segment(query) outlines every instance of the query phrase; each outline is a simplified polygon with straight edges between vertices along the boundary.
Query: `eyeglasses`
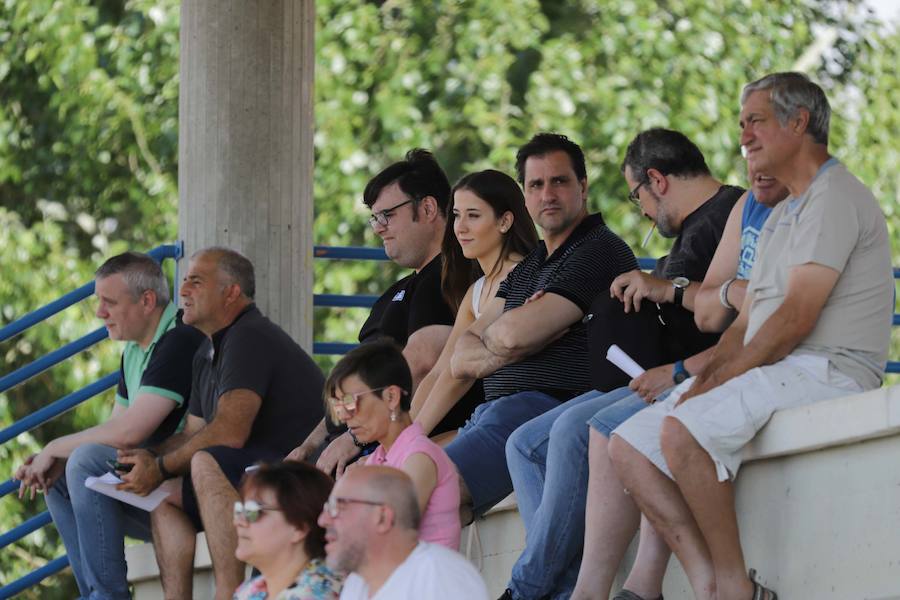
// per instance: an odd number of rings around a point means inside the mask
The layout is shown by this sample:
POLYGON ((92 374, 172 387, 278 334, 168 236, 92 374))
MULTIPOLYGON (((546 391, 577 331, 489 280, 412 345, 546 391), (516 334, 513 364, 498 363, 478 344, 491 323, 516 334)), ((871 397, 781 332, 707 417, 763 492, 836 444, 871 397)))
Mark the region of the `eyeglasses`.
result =
POLYGON ((368 220, 369 225, 374 228, 378 224, 384 227, 389 226, 389 219, 393 216, 392 212, 401 207, 407 204, 418 201, 415 199, 410 199, 394 206, 378 212, 373 213, 368 220))
POLYGON ((330 497, 323 506, 323 512, 333 519, 337 518, 340 514, 340 510, 341 505, 352 504, 361 504, 373 506, 382 506, 386 504, 383 502, 372 501, 363 499, 358 499, 338 497, 330 497))
POLYGON ((342 397, 332 397, 328 398, 328 402, 334 411, 342 410, 348 413, 352 413, 356 411, 359 399, 359 397, 365 394, 379 392, 391 386, 385 386, 383 387, 366 390, 354 393, 346 394, 342 397))
POLYGON ((254 523, 259 520, 264 512, 275 511, 280 511, 283 509, 261 505, 252 499, 244 502, 238 501, 234 503, 233 515, 235 520, 244 519, 248 523, 254 523))
POLYGON ((641 187, 649 182, 645 181, 638 184, 630 191, 628 195, 628 199, 636 206, 640 209, 640 201, 638 193, 641 187))

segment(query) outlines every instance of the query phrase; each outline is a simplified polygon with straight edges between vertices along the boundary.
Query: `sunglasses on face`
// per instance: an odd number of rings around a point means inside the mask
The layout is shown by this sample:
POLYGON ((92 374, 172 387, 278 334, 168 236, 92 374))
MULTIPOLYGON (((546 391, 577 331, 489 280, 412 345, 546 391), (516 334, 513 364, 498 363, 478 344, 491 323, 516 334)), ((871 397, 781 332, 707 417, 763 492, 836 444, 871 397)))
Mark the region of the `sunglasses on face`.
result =
POLYGON ((328 398, 328 402, 334 412, 340 410, 344 411, 350 415, 356 411, 360 397, 365 394, 370 393, 375 393, 383 390, 391 386, 385 386, 379 388, 371 389, 353 393, 346 394, 340 397, 332 397, 328 398))
POLYGON ((254 523, 260 519, 263 513, 271 511, 282 511, 279 508, 261 505, 252 499, 244 502, 238 501, 234 503, 234 510, 233 514, 235 520, 244 520, 248 523, 254 523))

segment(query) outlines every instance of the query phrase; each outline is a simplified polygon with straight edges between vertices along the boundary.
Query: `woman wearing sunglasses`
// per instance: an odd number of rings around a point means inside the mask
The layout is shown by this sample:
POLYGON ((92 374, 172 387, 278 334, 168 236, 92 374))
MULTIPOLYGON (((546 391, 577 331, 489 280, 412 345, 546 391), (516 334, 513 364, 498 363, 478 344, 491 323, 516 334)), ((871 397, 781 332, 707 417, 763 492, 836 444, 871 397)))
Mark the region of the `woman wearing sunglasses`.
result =
MULTIPOLYGON (((479 307, 484 306, 495 296, 501 283, 509 273, 538 243, 537 231, 525 205, 524 195, 514 178, 495 170, 486 170, 465 175, 453 188, 448 212, 450 216, 442 244, 442 290, 447 301, 457 314, 453 329, 435 366, 419 385, 412 403, 412 416, 428 434, 459 401, 475 382, 452 378, 449 366, 458 337, 480 316, 479 307)), ((440 443, 448 443, 453 436, 441 436, 440 443)))
POLYGON ((308 464, 296 462, 285 462, 273 464, 265 464, 247 473, 241 485, 241 501, 235 503, 234 520, 238 538, 236 557, 256 567, 262 574, 245 582, 234 593, 233 600, 338 600, 342 582, 324 564, 325 531, 316 523, 322 506, 328 499, 334 483, 329 476, 308 464))
POLYGON ((365 464, 390 466, 406 472, 413 481, 422 517, 419 535, 421 540, 440 544, 456 550, 460 542, 459 497, 459 480, 454 466, 444 451, 426 436, 420 425, 412 423, 409 413, 412 380, 409 368, 400 348, 392 341, 384 339, 363 344, 346 354, 333 368, 325 384, 325 393, 333 419, 345 423, 359 444, 377 442, 379 446, 365 459, 365 464))

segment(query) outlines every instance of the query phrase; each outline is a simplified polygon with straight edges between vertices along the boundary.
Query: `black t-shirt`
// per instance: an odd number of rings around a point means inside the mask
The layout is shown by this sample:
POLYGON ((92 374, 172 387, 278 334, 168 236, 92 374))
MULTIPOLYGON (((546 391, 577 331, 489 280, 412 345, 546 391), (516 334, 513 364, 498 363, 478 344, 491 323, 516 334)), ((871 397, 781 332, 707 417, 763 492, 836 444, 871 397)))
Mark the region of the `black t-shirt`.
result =
MULTIPOLYGON (((721 239, 727 219, 734 205, 744 192, 742 188, 723 184, 712 197, 684 219, 681 230, 668 255, 659 259, 653 271, 654 276, 669 280, 682 276, 693 282, 702 282, 721 239)), ((693 312, 670 303, 660 304, 660 313, 666 328, 666 363, 686 358, 716 344, 721 334, 700 332, 696 326, 693 312)))
POLYGON ((393 284, 375 303, 368 318, 361 329, 358 338, 361 343, 385 337, 389 337, 402 347, 406 345, 408 338, 416 331, 429 325, 443 325, 452 326, 454 322, 454 315, 444 299, 440 289, 441 257, 437 256, 417 273, 412 273, 393 284))
POLYGON ((227 327, 217 332, 201 346, 195 357, 193 382, 189 410, 191 414, 202 418, 208 423, 213 420, 219 399, 224 393, 238 389, 251 390, 263 399, 254 421, 246 446, 270 449, 284 455, 300 444, 318 423, 324 414, 322 395, 324 380, 322 373, 306 352, 283 330, 261 314, 255 305, 250 305, 227 327))
MULTIPOLYGON (((176 314, 176 326, 161 335, 157 341, 146 367, 141 375, 140 386, 173 391, 185 399, 171 411, 153 433, 142 443, 140 447, 151 447, 156 446, 175 433, 184 416, 190 399, 192 380, 191 375, 194 354, 206 338, 204 334, 193 327, 183 324, 181 320, 182 310, 176 314)), ((125 399, 130 399, 124 372, 124 354, 117 387, 117 395, 125 399)))
MULTIPOLYGON (((637 262, 629 246, 606 227, 601 216, 595 214, 586 217, 555 252, 548 258, 546 245, 542 242, 512 271, 500 286, 497 295, 505 299, 504 312, 522 306, 529 297, 539 290, 560 295, 576 304, 584 314, 588 312, 594 298, 601 292, 607 293, 614 278, 624 272, 638 268, 637 262)), ((570 326, 567 333, 538 352, 517 362, 503 367, 485 379, 485 397, 490 400, 520 392, 533 390, 547 393, 563 401, 591 389, 590 366, 586 323, 580 321, 570 326)))
MULTIPOLYGON (((419 329, 432 325, 453 325, 455 317, 442 295, 440 281, 442 261, 439 254, 417 273, 413 273, 397 281, 377 300, 359 334, 359 342, 364 343, 384 337, 390 337, 401 346, 405 346, 409 337, 419 329)), ((480 379, 472 387, 434 428, 432 434, 454 431, 463 425, 478 405, 484 401, 484 392, 480 379)), ((328 419, 328 429, 331 434, 342 432, 345 428, 336 426, 328 419)))

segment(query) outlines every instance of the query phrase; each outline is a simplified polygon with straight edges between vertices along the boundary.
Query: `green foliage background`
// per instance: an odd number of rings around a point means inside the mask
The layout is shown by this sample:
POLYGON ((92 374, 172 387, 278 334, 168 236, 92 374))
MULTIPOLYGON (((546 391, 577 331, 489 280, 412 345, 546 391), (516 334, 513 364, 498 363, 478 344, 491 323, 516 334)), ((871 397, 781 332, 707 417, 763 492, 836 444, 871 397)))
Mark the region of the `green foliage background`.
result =
MULTIPOLYGON (((453 180, 470 170, 491 166, 512 172, 516 147, 538 130, 562 131, 583 145, 588 156, 591 208, 602 210, 610 226, 636 247, 647 227, 627 203, 618 167, 625 145, 638 130, 658 124, 682 130, 699 144, 716 176, 731 183, 745 183, 744 166, 738 151, 738 95, 743 84, 769 71, 792 69, 799 63, 826 88, 834 108, 831 150, 876 193, 889 220, 896 264, 900 264, 900 155, 895 137, 900 128, 897 66, 900 62, 900 32, 896 24, 880 24, 856 1, 670 0, 577 1, 519 0, 411 1, 321 0, 317 1, 315 241, 327 245, 378 245, 366 223, 360 192, 373 173, 415 145, 433 149, 453 180), (812 51, 821 37, 829 41, 820 54, 812 51)), ((0 325, 86 282, 102 257, 129 248, 147 249, 175 239, 177 216, 178 1, 169 0, 0 0, 0 325)), ((106 343, 0 396, 0 420, 5 425, 116 368, 118 348, 106 343)), ((0 346, 4 374, 97 327, 88 302, 0 346)), ((106 394, 0 448, 0 480, 47 439, 105 418, 112 395, 106 394)), ((316 292, 377 294, 400 273, 380 263, 318 263, 315 281, 316 292)), ((50 526, 0 551, 0 584, 6 584, 60 553, 57 532, 50 526)), ((316 309, 316 340, 353 341, 366 311, 316 309)), ((43 508, 43 502, 23 503, 10 496, 0 500, 0 528, 5 531, 43 508)), ((70 575, 63 573, 23 597, 60 598, 76 594, 70 575)), ((644 255, 665 253, 665 241, 656 237, 644 255)), ((896 342, 891 357, 900 357, 896 342)))

